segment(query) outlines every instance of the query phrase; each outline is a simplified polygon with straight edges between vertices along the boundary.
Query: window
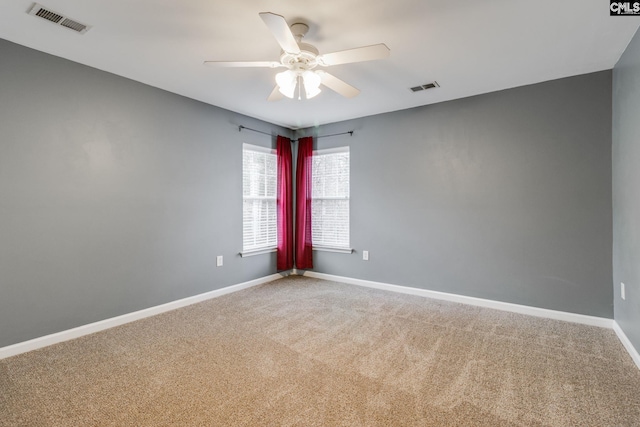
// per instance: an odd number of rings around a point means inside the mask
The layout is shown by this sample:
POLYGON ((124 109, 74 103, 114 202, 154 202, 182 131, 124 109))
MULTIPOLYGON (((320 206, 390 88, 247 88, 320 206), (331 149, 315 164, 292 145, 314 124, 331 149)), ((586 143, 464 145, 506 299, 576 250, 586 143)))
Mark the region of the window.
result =
POLYGON ((350 160, 348 147, 341 148, 315 151, 313 155, 312 176, 313 180, 312 187, 312 238, 314 247, 323 248, 329 248, 350 250, 349 235, 350 160))
POLYGON ((275 150, 244 144, 243 149, 243 253, 275 249, 277 245, 276 205, 277 165, 275 150))

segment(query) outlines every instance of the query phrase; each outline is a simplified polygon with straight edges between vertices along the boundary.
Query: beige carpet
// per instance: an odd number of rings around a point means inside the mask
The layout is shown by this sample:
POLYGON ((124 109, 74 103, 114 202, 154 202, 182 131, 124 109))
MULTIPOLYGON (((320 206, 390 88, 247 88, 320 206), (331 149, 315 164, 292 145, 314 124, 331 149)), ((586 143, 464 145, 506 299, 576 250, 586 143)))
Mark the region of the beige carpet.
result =
POLYGON ((640 426, 640 373, 611 330, 561 322, 294 276, 92 335, 0 361, 0 426, 506 426, 640 426))

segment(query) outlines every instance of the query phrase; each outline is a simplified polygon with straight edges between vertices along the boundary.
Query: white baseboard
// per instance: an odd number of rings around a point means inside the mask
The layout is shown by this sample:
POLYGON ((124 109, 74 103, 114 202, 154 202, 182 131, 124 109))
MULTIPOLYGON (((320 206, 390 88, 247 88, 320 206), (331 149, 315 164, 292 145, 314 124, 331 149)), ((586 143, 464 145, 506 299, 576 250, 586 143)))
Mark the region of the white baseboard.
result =
POLYGON ((637 349, 633 345, 617 322, 613 321, 613 329, 622 343, 625 348, 638 368, 640 369, 640 355, 637 349))
POLYGON ((547 309, 497 301, 442 292, 409 287, 351 278, 309 271, 305 271, 303 275, 316 278, 383 290, 460 303, 540 317, 612 329, 613 325, 613 319, 604 318, 547 309))
POLYGON ((190 305, 231 293, 276 280, 283 277, 280 273, 271 275, 186 298, 133 312, 52 334, 0 348, 0 359, 2 359, 51 345, 73 339, 117 326, 190 305))
MULTIPOLYGON (((291 274, 302 274, 305 276, 389 291, 484 307, 541 317, 613 329, 639 369, 640 367, 640 355, 615 320, 603 318, 521 305, 441 292, 364 280, 308 271, 299 271, 294 269, 291 274)), ((275 274, 265 277, 238 284, 141 310, 26 341, 0 348, 0 360, 9 357, 104 330, 155 315, 235 292, 282 278, 282 274, 275 274)))

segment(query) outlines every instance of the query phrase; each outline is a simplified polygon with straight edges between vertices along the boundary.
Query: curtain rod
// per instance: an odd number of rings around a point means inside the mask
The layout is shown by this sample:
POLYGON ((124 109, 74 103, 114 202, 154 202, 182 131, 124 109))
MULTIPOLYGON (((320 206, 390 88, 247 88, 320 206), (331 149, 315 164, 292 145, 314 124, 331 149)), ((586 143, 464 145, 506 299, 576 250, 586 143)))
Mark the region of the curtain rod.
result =
MULTIPOLYGON (((350 131, 327 135, 317 136, 316 139, 343 135, 350 134, 348 135, 353 136, 354 131, 352 130, 350 131)), ((240 125, 239 127, 238 125, 238 130, 240 133, 243 129, 259 133, 270 136, 273 136, 269 133, 265 132, 240 125)), ((294 139, 290 141, 293 142, 298 142, 298 139, 294 139)))

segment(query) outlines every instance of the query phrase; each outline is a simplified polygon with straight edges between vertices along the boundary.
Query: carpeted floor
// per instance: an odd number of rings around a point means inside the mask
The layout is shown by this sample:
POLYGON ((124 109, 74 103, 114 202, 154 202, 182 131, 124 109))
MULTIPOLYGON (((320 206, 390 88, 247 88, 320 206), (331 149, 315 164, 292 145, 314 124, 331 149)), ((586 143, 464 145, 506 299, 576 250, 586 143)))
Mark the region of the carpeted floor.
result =
POLYGON ((53 346, 0 361, 0 426, 500 426, 640 426, 640 373, 611 330, 426 299, 302 277, 294 276, 53 346))

